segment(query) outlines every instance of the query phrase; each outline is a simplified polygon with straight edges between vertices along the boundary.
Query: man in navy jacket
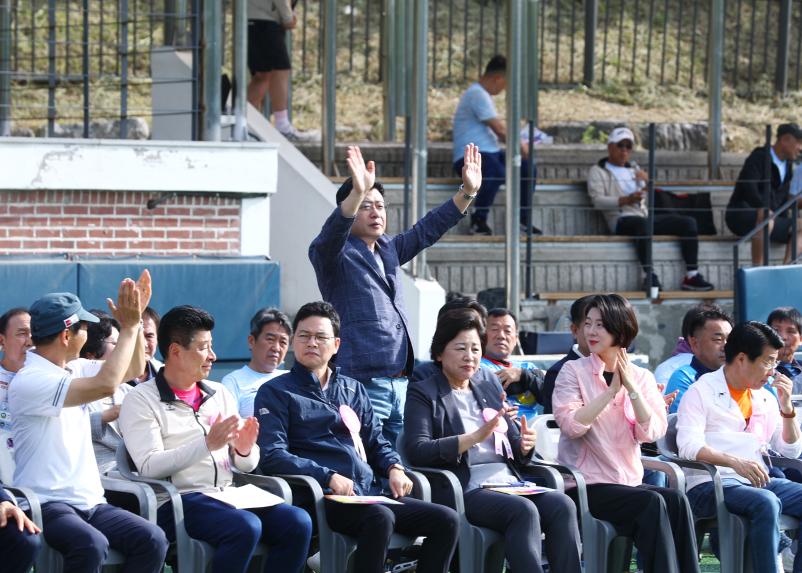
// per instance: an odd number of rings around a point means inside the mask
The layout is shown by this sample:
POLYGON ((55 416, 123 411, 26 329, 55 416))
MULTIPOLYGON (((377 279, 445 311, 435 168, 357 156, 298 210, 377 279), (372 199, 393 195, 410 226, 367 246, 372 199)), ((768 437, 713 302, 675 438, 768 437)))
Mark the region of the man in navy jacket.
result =
POLYGON ((342 318, 342 349, 338 352, 337 363, 343 372, 364 384, 387 439, 394 444, 403 426, 403 414, 407 383, 414 361, 401 285, 401 266, 434 243, 461 219, 481 186, 481 156, 476 146, 466 145, 462 185, 453 198, 430 212, 406 232, 391 237, 385 236, 386 216, 383 187, 375 178, 375 165, 371 160, 366 164, 357 146, 348 147, 347 160, 351 175, 337 192, 337 206, 309 247, 309 256, 315 270, 319 288, 324 299, 332 304, 342 318))
POLYGON ((261 453, 260 469, 267 474, 300 474, 312 477, 329 493, 346 496, 383 494, 378 477, 388 477, 390 492, 401 504, 355 505, 326 500, 326 515, 329 526, 334 530, 357 538, 355 571, 383 573, 388 543, 394 531, 415 537, 427 536, 420 551, 418 573, 446 573, 456 545, 458 530, 458 515, 449 508, 406 497, 412 490, 412 483, 406 476, 398 455, 384 437, 364 387, 357 381, 329 368, 329 361, 339 348, 339 318, 331 303, 315 302, 303 305, 296 315, 293 326, 293 349, 296 362, 291 371, 261 386, 256 395, 254 410, 260 424, 258 443, 261 453))

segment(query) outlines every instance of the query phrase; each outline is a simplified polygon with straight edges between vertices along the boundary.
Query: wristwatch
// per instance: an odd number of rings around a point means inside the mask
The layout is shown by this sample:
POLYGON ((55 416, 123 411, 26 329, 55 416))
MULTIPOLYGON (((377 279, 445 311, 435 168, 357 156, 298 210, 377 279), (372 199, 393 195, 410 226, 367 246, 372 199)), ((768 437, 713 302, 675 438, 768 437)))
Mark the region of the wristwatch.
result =
POLYGON ((635 391, 631 391, 630 393, 629 391, 629 397, 631 401, 635 401, 639 399, 640 397, 639 393, 635 391))
POLYGON ((473 200, 477 197, 478 193, 472 195, 465 192, 464 189, 464 184, 459 185, 459 191, 462 192, 463 198, 469 201, 473 200))
POLYGON ((388 477, 390 472, 394 469, 401 470, 399 471, 405 472, 406 470, 401 464, 395 463, 389 467, 388 470, 388 477))
POLYGON ((791 419, 796 417, 796 412, 795 408, 792 408, 791 413, 786 414, 785 411, 784 413, 780 407, 780 413, 783 418, 791 419))

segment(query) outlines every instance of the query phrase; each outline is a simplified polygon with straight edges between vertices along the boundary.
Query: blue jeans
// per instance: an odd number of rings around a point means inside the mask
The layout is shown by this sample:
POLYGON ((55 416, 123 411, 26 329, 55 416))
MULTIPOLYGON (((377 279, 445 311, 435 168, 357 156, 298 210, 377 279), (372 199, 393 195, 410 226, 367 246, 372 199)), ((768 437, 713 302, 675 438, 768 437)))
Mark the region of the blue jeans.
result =
MULTIPOLYGON (((282 504, 273 507, 244 510, 237 509, 198 492, 182 494, 185 526, 189 536, 207 542, 215 548, 212 566, 213 573, 225 573, 246 572, 257 544, 262 540, 269 548, 263 571, 295 573, 301 570, 307 557, 312 530, 311 518, 304 510, 287 504, 282 504)), ((166 531, 168 539, 175 540, 175 534, 171 503, 160 506, 158 513, 158 523, 166 531)))
POLYGON ((390 443, 395 450, 397 439, 403 428, 403 419, 408 381, 408 377, 379 377, 371 379, 365 387, 375 414, 382 426, 382 434, 390 443))
MULTIPOLYGON (((474 204, 474 212, 473 217, 483 220, 487 219, 490 208, 501 185, 505 182, 506 172, 504 150, 494 153, 480 152, 482 159, 482 183, 474 204)), ((529 171, 528 160, 521 160, 521 192, 520 196, 521 208, 521 223, 525 222, 529 208, 531 195, 534 190, 534 181, 528 181, 529 171)), ((454 163, 454 170, 460 176, 464 165, 464 159, 460 159, 454 163)), ((537 177, 537 168, 535 167, 533 176, 537 177)))
MULTIPOLYGON (((725 505, 730 512, 746 518, 749 522, 748 529, 748 543, 754 571, 774 571, 780 542, 779 517, 781 513, 802 519, 802 484, 779 478, 771 478, 768 485, 762 489, 743 484, 732 478, 723 479, 725 505)), ((698 516, 708 516, 715 513, 715 506, 712 482, 705 482, 686 492, 694 514, 698 516)), ((802 551, 799 551, 794 562, 793 573, 802 573, 802 551)))

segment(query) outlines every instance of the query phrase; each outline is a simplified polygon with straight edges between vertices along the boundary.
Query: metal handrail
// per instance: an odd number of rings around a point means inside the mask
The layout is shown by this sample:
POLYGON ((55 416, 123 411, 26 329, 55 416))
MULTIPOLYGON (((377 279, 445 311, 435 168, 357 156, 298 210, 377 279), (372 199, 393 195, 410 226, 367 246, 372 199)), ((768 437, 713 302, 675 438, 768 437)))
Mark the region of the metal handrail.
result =
MULTIPOLYGON (((793 196, 784 203, 771 215, 760 223, 751 231, 739 239, 733 246, 733 278, 740 267, 739 253, 739 249, 741 245, 750 240, 760 232, 765 230, 771 222, 775 221, 780 216, 790 209, 792 212, 792 229, 791 258, 792 264, 801 258, 797 252, 797 240, 796 242, 799 204, 800 197, 793 196)), ((769 266, 769 258, 765 256, 764 266, 769 266)))

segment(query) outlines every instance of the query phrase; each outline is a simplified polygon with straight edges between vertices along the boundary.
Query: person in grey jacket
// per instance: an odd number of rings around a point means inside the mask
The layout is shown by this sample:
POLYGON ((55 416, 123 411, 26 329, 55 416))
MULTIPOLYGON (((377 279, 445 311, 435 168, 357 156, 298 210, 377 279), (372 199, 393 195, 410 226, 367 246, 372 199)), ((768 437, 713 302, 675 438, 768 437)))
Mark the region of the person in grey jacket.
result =
MULTIPOLYGON (((648 254, 648 214, 645 191, 648 175, 631 158, 634 142, 634 134, 627 127, 617 127, 608 136, 608 155, 590 168, 588 175, 588 191, 594 207, 602 212, 610 230, 614 234, 634 237, 635 247, 643 272, 644 290, 649 279, 648 254)), ((708 291, 714 288, 698 271, 698 231, 696 221, 693 217, 676 213, 656 213, 654 219, 654 234, 679 235, 681 252, 686 266, 686 274, 680 286, 681 290, 708 291)), ((659 277, 652 271, 651 286, 661 288, 659 277)))

